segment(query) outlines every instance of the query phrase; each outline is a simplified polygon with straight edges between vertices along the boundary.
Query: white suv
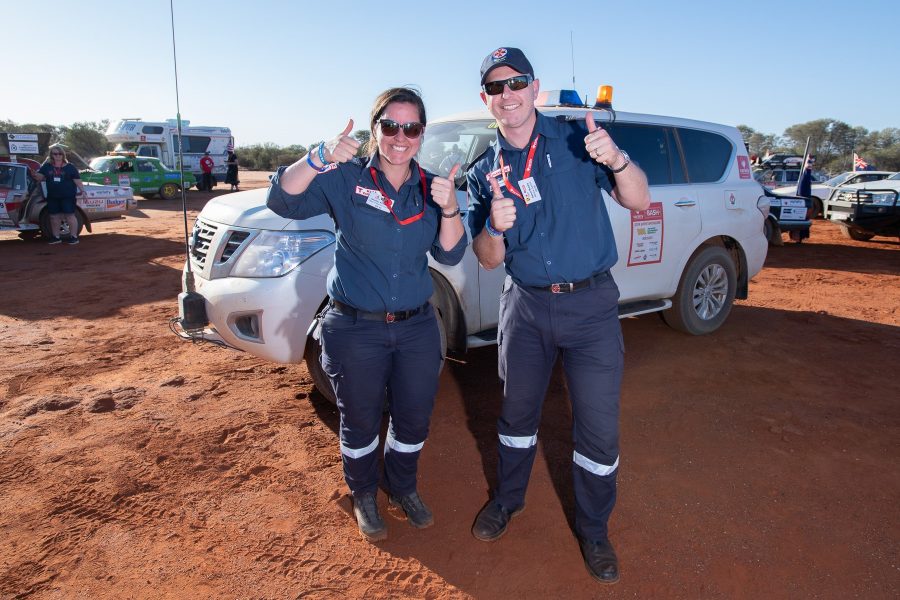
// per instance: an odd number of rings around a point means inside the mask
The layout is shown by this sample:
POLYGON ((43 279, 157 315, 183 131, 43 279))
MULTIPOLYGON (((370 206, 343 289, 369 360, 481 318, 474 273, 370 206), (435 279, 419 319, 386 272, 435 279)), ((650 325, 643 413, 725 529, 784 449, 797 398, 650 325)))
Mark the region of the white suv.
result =
MULTIPOLYGON (((730 312, 734 298, 747 298, 749 280, 762 268, 768 247, 763 225, 768 214, 768 200, 759 184, 752 178, 748 154, 738 130, 734 127, 670 117, 618 112, 614 121, 604 123, 613 138, 648 175, 652 200, 650 209, 632 214, 605 195, 620 258, 612 270, 621 292, 620 317, 660 311, 670 327, 692 334, 706 334, 718 329, 730 312)), ((309 370, 323 395, 333 396, 316 358, 321 348, 313 336, 316 315, 327 301, 325 278, 333 263, 333 224, 327 215, 297 222, 277 216, 265 207, 266 190, 254 190, 222 196, 208 203, 197 218, 191 242, 190 265, 195 274, 196 291, 204 297, 208 326, 185 332, 181 335, 216 341, 273 361, 291 363, 307 358, 309 370)), ((431 301, 437 310, 444 348, 457 352, 494 343, 504 269, 483 270, 469 247, 462 262, 452 267, 429 262, 436 289, 431 301)), ((452 116, 429 123, 419 159, 425 168, 446 176, 448 155, 463 156, 464 167, 480 155, 495 138, 496 124, 487 112, 452 116)), ((583 120, 588 108, 545 104, 538 109, 555 118, 583 120)), ((464 211, 466 206, 465 177, 460 169, 458 199, 464 211)))

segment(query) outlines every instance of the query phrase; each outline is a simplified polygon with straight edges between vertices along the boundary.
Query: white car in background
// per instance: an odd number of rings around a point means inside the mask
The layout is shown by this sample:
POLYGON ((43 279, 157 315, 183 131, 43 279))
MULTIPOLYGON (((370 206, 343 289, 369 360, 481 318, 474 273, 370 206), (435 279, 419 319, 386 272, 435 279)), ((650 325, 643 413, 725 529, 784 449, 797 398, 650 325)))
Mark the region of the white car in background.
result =
POLYGON ((900 173, 895 173, 887 178, 854 185, 845 185, 836 190, 825 203, 825 217, 839 225, 845 237, 858 241, 867 241, 878 235, 894 237, 900 235, 900 173))
MULTIPOLYGON (((751 174, 749 157, 739 131, 734 127, 684 119, 619 112, 614 123, 604 123, 613 138, 648 175, 652 201, 648 210, 633 214, 604 194, 616 238, 619 259, 612 271, 620 289, 619 318, 660 311, 669 326, 690 334, 708 334, 723 324, 736 298, 747 298, 749 280, 762 269, 768 246, 764 230, 770 202, 751 174)), ((314 333, 316 316, 327 302, 326 276, 333 264, 335 236, 331 219, 326 214, 302 221, 279 217, 266 208, 266 189, 223 195, 208 202, 194 223, 189 262, 205 314, 189 329, 180 329, 181 337, 217 342, 275 362, 294 363, 306 358, 310 373, 322 394, 334 398, 318 359, 321 349, 314 333)), ((487 271, 480 267, 470 245, 459 265, 447 266, 429 262, 435 289, 431 301, 436 309, 444 350, 463 352, 468 348, 496 343, 500 292, 506 275, 502 268, 487 271)), ((440 174, 440 165, 451 152, 463 153, 463 167, 456 181, 458 203, 466 211, 465 170, 496 138, 496 125, 489 113, 481 111, 430 121, 419 159, 424 168, 440 174)), ((549 101, 561 96, 550 92, 541 95, 539 110, 554 118, 583 122, 589 108, 549 101)))
MULTIPOLYGON (((823 182, 812 184, 811 189, 814 205, 814 218, 824 217, 824 209, 825 203, 836 189, 842 186, 865 183, 872 181, 882 180, 894 174, 890 171, 853 171, 842 173, 823 182)), ((777 194, 783 194, 792 195, 796 193, 796 183, 793 185, 781 187, 772 190, 777 194)))

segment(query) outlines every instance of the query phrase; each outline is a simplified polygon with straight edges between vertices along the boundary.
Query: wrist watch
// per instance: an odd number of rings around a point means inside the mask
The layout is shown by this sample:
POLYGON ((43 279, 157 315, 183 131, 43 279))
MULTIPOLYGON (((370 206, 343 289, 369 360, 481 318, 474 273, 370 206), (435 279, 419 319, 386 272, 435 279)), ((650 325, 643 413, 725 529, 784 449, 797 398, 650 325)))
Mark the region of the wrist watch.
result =
POLYGON ((614 174, 620 173, 631 163, 630 158, 626 151, 619 149, 619 151, 624 158, 624 162, 620 168, 614 169, 611 168, 611 172, 614 174))

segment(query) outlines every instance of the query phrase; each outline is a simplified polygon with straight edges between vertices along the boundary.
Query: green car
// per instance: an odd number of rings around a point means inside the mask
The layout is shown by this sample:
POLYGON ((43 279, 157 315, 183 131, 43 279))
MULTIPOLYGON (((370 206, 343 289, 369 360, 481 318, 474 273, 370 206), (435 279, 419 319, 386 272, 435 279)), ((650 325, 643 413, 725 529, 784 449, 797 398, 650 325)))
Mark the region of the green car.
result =
MULTIPOLYGON (((131 187, 135 195, 151 198, 158 194, 163 200, 171 200, 177 197, 181 189, 181 174, 177 171, 167 168, 158 158, 136 156, 132 153, 123 153, 94 158, 89 165, 89 169, 81 172, 81 177, 84 182, 131 187)), ((191 173, 186 171, 183 175, 185 190, 196 185, 196 177, 191 173)))

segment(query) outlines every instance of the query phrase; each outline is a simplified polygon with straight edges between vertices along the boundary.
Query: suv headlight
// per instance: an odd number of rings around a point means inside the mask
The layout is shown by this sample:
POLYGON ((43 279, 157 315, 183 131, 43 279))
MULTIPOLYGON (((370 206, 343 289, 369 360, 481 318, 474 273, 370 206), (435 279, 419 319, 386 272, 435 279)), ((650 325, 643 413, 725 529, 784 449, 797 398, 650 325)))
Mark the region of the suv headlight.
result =
POLYGON ((263 278, 272 277, 280 277, 287 274, 320 250, 335 242, 335 234, 325 231, 279 232, 269 231, 262 231, 239 256, 230 272, 230 276, 263 278))
POLYGON ((874 193, 870 194, 870 198, 872 203, 879 204, 893 204, 896 194, 889 192, 882 192, 880 193, 874 193))

